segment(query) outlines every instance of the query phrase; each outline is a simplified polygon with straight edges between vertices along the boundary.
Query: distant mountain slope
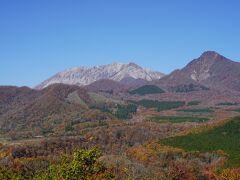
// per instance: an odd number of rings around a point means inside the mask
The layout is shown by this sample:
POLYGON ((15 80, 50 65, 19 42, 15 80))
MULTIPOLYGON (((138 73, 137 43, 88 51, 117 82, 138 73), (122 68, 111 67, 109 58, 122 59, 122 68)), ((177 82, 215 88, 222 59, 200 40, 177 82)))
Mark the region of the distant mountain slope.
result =
MULTIPOLYGON (((97 118, 105 119, 109 116, 94 109, 89 108, 100 103, 116 103, 119 101, 106 98, 97 94, 89 94, 87 90, 84 88, 72 85, 55 84, 41 90, 35 90, 25 87, 12 87, 10 86, 0 87, 0 133, 26 133, 29 131, 33 134, 43 134, 47 131, 50 133, 55 128, 61 128, 70 123, 77 121, 85 121, 87 120, 92 121, 98 120, 97 118)), ((62 130, 58 131, 62 133, 62 130)))
POLYGON ((101 79, 103 80, 99 80, 92 83, 84 87, 87 89, 91 91, 98 92, 98 91, 109 92, 114 92, 124 90, 126 89, 126 86, 123 85, 119 82, 113 80, 107 79, 101 79))
POLYGON ((176 70, 169 75, 164 77, 158 81, 158 84, 169 87, 175 87, 181 85, 193 84, 197 84, 216 89, 221 89, 226 90, 228 89, 233 90, 240 91, 240 63, 232 61, 217 53, 213 51, 208 51, 203 53, 200 57, 190 62, 187 66, 180 70, 176 70))
POLYGON ((121 82, 120 81, 124 82, 124 80, 129 83, 130 82, 125 79, 137 80, 139 81, 139 79, 147 81, 151 81, 159 79, 164 76, 163 75, 163 74, 159 72, 155 72, 147 69, 143 69, 143 68, 133 63, 126 64, 115 63, 106 65, 98 66, 97 66, 89 68, 84 67, 74 68, 60 72, 55 75, 49 79, 45 81, 36 87, 36 89, 42 89, 52 84, 59 83, 83 86, 88 85, 96 81, 104 79, 108 79, 121 82))
POLYGON ((104 79, 96 81, 84 87, 90 91, 99 92, 108 92, 112 93, 117 92, 122 92, 126 91, 130 89, 137 88, 148 84, 152 82, 141 79, 136 79, 128 77, 129 78, 125 78, 120 81, 116 81, 108 79, 104 79))
POLYGON ((24 129, 28 127, 41 127, 45 125, 43 124, 53 117, 58 118, 63 117, 63 115, 71 114, 71 112, 80 112, 83 108, 80 104, 67 102, 67 98, 69 94, 76 91, 81 99, 84 99, 84 101, 89 102, 91 101, 86 91, 76 86, 68 86, 60 84, 56 84, 48 87, 41 91, 33 90, 29 88, 7 87, 0 87, 0 95, 1 93, 0 102, 0 130, 4 131, 20 129, 24 129))

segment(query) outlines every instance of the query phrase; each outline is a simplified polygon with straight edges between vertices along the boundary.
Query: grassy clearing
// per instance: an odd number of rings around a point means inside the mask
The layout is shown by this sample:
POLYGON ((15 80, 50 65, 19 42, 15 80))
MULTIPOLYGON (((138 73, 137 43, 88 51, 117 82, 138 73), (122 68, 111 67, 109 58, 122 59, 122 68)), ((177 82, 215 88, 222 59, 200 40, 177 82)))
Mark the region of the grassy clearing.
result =
POLYGON ((240 108, 239 109, 235 109, 231 111, 240 112, 240 108))
POLYGON ((209 130, 205 132, 197 133, 191 133, 187 135, 169 138, 162 140, 161 141, 162 144, 179 148, 189 151, 212 152, 219 150, 222 150, 229 155, 228 159, 225 164, 225 167, 239 167, 240 165, 240 117, 238 117, 220 126, 209 130))
POLYGON ((239 105, 239 103, 233 102, 224 102, 216 104, 218 106, 235 106, 239 105))
POLYGON ((75 92, 70 93, 66 99, 69 103, 70 102, 82 105, 82 106, 86 108, 89 106, 84 102, 85 101, 81 99, 78 94, 76 90, 75 92))
POLYGON ((125 102, 118 100, 106 97, 103 95, 97 93, 89 92, 91 93, 87 93, 90 95, 91 99, 92 99, 98 104, 112 103, 115 104, 122 104, 125 102))
POLYGON ((201 108, 197 109, 181 109, 177 111, 183 112, 198 113, 211 113, 215 111, 211 108, 201 108))
POLYGON ((137 104, 142 106, 146 108, 155 108, 159 111, 168 110, 178 108, 185 105, 185 102, 181 101, 164 101, 148 100, 140 100, 142 101, 134 102, 137 104))
POLYGON ((153 117, 152 116, 151 121, 159 123, 164 123, 168 122, 173 123, 177 123, 190 122, 194 122, 201 123, 205 122, 209 120, 208 118, 199 117, 183 116, 155 116, 157 117, 153 117))

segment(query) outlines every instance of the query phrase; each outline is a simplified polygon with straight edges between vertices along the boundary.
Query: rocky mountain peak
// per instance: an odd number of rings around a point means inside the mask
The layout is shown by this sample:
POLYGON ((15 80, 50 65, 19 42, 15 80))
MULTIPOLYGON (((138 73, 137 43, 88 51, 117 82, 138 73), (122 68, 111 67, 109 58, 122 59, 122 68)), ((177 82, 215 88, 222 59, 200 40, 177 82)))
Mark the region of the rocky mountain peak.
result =
POLYGON ((195 59, 188 64, 188 66, 210 66, 218 61, 221 62, 219 61, 224 61, 228 60, 228 59, 218 53, 214 51, 205 51, 199 58, 195 59))
POLYGON ((218 53, 214 51, 206 51, 198 58, 189 63, 186 67, 187 71, 192 74, 190 75, 191 79, 197 82, 201 82, 206 80, 210 78, 210 76, 214 75, 212 69, 217 66, 223 66, 223 63, 230 61, 226 58, 218 53))
POLYGON ((61 83, 65 84, 74 85, 85 86, 102 79, 108 79, 120 82, 124 79, 129 78, 139 81, 139 79, 150 81, 156 80, 161 78, 164 75, 162 73, 145 69, 134 63, 122 64, 124 63, 112 63, 112 64, 90 67, 86 68, 82 67, 78 68, 78 67, 66 70, 58 73, 52 77, 42 83, 35 88, 40 89, 42 89, 52 84, 61 83))
POLYGON ((143 68, 141 67, 135 63, 131 62, 127 64, 129 65, 127 66, 130 66, 141 69, 143 68))
POLYGON ((240 75, 240 62, 235 62, 221 55, 214 51, 205 51, 199 58, 192 60, 189 64, 179 71, 175 71, 169 75, 164 77, 160 81, 161 84, 166 84, 166 86, 172 86, 172 87, 180 85, 184 85, 194 83, 200 84, 212 88, 217 88, 226 90, 230 89, 240 91, 240 85, 239 81, 240 75))
POLYGON ((200 57, 200 58, 209 59, 215 59, 220 56, 221 56, 221 55, 214 51, 206 51, 203 53, 202 54, 200 57))

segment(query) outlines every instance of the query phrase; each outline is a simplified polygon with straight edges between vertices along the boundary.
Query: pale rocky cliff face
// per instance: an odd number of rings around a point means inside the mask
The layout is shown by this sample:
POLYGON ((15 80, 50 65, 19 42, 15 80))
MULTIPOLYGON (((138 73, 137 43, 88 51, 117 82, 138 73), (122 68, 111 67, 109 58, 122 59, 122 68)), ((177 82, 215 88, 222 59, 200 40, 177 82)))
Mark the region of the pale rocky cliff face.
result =
POLYGON ((66 70, 58 73, 49 79, 45 81, 36 87, 36 89, 42 89, 52 84, 59 83, 83 86, 88 85, 96 81, 103 79, 108 79, 116 81, 120 81, 126 78, 132 78, 137 80, 142 79, 142 80, 151 81, 159 79, 164 76, 163 73, 157 72, 152 71, 148 69, 145 69, 133 63, 126 64, 118 63, 113 63, 113 64, 91 67, 79 67, 66 70))
POLYGON ((220 63, 223 57, 217 53, 213 51, 207 51, 202 54, 200 58, 194 61, 189 65, 189 70, 190 68, 192 72, 191 77, 191 79, 198 82, 202 82, 202 81, 206 80, 211 77, 212 73, 211 71, 212 65, 213 67, 215 63, 220 63))

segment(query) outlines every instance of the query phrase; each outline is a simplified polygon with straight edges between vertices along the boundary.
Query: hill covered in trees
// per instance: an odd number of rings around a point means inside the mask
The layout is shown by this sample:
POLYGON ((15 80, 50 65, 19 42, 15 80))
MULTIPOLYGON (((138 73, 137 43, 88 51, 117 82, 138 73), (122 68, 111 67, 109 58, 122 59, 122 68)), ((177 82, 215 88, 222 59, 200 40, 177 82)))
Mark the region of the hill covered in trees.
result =
POLYGON ((154 94, 162 93, 166 92, 157 86, 153 85, 146 85, 141 87, 140 87, 136 89, 129 91, 130 94, 136 94, 141 95, 154 94))

